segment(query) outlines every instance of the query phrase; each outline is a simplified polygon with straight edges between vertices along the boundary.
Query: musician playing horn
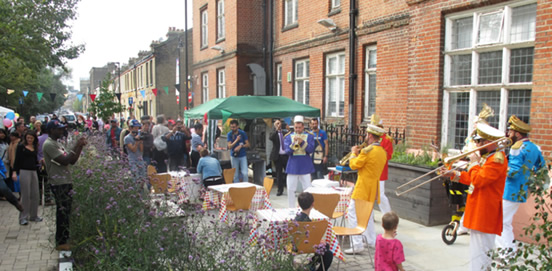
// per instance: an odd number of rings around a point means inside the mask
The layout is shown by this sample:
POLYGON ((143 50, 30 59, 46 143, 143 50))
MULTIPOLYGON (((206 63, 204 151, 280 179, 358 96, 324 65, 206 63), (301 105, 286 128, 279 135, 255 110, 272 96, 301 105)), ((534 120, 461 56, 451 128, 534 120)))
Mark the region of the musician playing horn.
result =
POLYGON ((529 140, 528 134, 531 130, 530 126, 513 115, 509 119, 508 135, 512 140, 512 145, 509 156, 508 169, 508 173, 503 198, 503 229, 501 237, 496 239, 496 244, 498 248, 511 249, 511 253, 515 252, 517 248, 514 244, 514 236, 512 224, 513 218, 519 207, 527 198, 529 177, 546 164, 545 163, 540 147, 529 140))
MULTIPOLYGON (((379 183, 381 174, 387 161, 387 153, 380 144, 380 138, 385 132, 383 129, 371 124, 367 124, 367 134, 365 140, 369 145, 361 150, 358 146, 353 146, 351 151, 352 153, 349 162, 349 166, 354 170, 358 170, 358 176, 351 198, 347 212, 349 227, 353 228, 357 226, 357 220, 355 206, 355 200, 363 200, 380 203, 379 183)), ((373 220, 374 216, 372 211, 367 228, 363 234, 366 238, 368 242, 368 246, 375 246, 376 237, 373 220)), ((364 246, 362 240, 362 236, 353 236, 352 241, 351 248, 343 251, 348 254, 357 253, 364 250, 364 246)))
POLYGON ((304 130, 304 117, 299 115, 294 117, 294 132, 286 134, 284 141, 284 149, 289 158, 286 168, 287 178, 286 185, 287 183, 288 204, 290 208, 296 207, 296 201, 295 194, 298 182, 300 182, 304 190, 311 186, 311 176, 310 174, 314 172, 314 168, 311 156, 310 155, 314 150, 314 136, 304 130))
MULTIPOLYGON (((464 215, 464 226, 471 229, 470 240, 470 269, 473 271, 486 270, 490 267, 491 259, 487 256, 487 252, 495 248, 495 240, 496 236, 501 234, 502 230, 502 200, 507 172, 508 164, 505 154, 501 151, 497 151, 498 144, 492 144, 480 150, 480 157, 475 153, 469 156, 470 160, 470 164, 467 172, 454 171, 442 172, 444 176, 453 178, 452 181, 457 181, 470 186, 470 191, 467 198, 466 207, 464 215)), ((504 133, 484 123, 478 123, 476 126, 477 133, 474 139, 479 148, 494 141, 504 137, 504 133)))

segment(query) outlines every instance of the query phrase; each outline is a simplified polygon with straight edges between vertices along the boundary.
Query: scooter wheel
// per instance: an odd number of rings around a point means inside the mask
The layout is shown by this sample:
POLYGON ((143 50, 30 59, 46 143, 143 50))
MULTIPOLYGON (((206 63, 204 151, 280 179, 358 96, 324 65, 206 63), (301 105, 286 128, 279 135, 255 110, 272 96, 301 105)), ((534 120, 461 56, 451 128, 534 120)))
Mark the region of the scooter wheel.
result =
POLYGON ((457 237, 457 232, 454 230, 455 226, 454 224, 450 224, 446 226, 445 226, 442 231, 442 240, 448 245, 450 245, 454 243, 457 237))

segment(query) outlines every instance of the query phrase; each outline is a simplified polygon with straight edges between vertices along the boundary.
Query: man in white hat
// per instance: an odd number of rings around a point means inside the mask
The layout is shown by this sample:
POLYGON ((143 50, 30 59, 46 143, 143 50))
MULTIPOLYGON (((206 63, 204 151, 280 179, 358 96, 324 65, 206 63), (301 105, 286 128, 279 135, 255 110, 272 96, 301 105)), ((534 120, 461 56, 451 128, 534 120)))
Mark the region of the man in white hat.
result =
POLYGON ((504 133, 484 123, 479 123, 476 125, 477 135, 473 138, 479 148, 486 146, 479 150, 480 156, 473 154, 469 156, 470 162, 467 172, 454 171, 446 171, 442 172, 443 176, 453 178, 452 181, 456 181, 470 186, 466 203, 466 207, 464 215, 464 227, 471 229, 470 238, 470 271, 487 270, 490 266, 491 260, 486 253, 495 248, 495 240, 496 236, 501 234, 502 230, 502 198, 507 174, 508 162, 506 157, 503 151, 497 151, 498 143, 491 144, 492 142, 505 137, 504 133))
POLYGON ((287 190, 289 207, 292 208, 296 206, 296 202, 295 194, 298 182, 300 182, 304 190, 311 186, 311 175, 314 171, 313 163, 310 155, 314 152, 314 136, 304 130, 304 117, 299 115, 294 117, 294 132, 291 132, 286 135, 284 141, 284 149, 289 158, 286 168, 287 176, 287 190))
MULTIPOLYGON (((377 201, 380 205, 380 200, 379 183, 381 174, 387 162, 387 153, 384 148, 380 145, 380 137, 386 132, 381 128, 376 126, 368 123, 367 134, 365 141, 369 145, 361 150, 358 146, 353 146, 351 151, 352 153, 349 165, 353 170, 358 170, 358 176, 351 198, 347 212, 349 227, 357 227, 357 215, 355 205, 355 200, 363 200, 371 202, 377 201)), ((363 234, 366 238, 368 242, 367 246, 375 246, 376 237, 372 212, 367 228, 363 234)), ((352 241, 351 248, 343 251, 348 254, 357 253, 364 250, 363 240, 362 236, 353 236, 352 241)))

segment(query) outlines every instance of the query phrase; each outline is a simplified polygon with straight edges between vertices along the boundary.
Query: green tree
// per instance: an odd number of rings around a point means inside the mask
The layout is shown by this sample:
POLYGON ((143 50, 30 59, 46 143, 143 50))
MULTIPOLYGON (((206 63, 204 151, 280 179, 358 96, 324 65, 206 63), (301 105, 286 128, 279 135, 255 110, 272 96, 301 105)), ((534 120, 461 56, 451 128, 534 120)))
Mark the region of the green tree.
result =
MULTIPOLYGON (((0 0, 0 89, 13 89, 17 90, 32 89, 28 82, 38 81, 40 74, 48 67, 55 68, 60 66, 66 73, 65 62, 69 59, 74 59, 84 50, 84 46, 70 44, 71 32, 69 23, 76 18, 76 6, 79 0, 0 0)), ((11 95, 4 97, 0 97, 0 101, 5 102, 8 107, 17 108, 19 96, 11 95)))
POLYGON ((100 88, 100 93, 90 105, 89 110, 91 112, 98 117, 104 120, 111 118, 115 113, 121 113, 124 109, 122 105, 119 102, 114 92, 109 90, 109 86, 112 85, 113 81, 110 75, 108 74, 106 79, 102 81, 100 88))
POLYGON ((83 106, 82 101, 80 101, 77 99, 76 98, 73 102, 72 107, 73 111, 76 112, 82 112, 83 108, 83 106))

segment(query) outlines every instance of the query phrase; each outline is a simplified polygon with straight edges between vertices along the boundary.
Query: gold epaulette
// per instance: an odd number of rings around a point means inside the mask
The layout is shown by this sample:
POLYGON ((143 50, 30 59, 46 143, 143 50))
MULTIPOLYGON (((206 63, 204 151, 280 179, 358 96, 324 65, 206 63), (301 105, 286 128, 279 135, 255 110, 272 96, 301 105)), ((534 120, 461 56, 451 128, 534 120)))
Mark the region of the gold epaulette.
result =
POLYGON ((370 145, 362 149, 362 153, 366 154, 370 152, 373 148, 373 145, 370 145))
POLYGON ((518 141, 510 147, 512 148, 510 149, 520 149, 523 143, 523 141, 518 141))
POLYGON ((496 163, 503 164, 505 159, 504 153, 502 152, 498 152, 496 153, 495 153, 493 157, 493 161, 496 163))
POLYGON ((386 134, 386 137, 391 141, 393 141, 393 137, 388 134, 386 134))
POLYGON ((288 133, 283 136, 285 137, 291 134, 292 132, 293 131, 289 131, 288 133))

